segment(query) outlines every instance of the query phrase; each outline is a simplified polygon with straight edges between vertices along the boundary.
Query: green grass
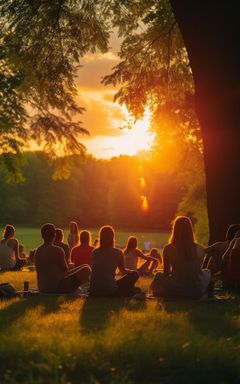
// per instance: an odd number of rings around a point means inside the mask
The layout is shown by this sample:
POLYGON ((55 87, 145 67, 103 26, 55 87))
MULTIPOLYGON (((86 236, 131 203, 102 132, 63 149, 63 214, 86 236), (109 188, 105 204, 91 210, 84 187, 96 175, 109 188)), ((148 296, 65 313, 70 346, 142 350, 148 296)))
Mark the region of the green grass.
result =
MULTIPOLYGON (((199 383, 238 384, 240 380, 240 305, 239 297, 228 301, 216 302, 172 301, 136 301, 132 299, 92 299, 32 296, 0 302, 0 382, 5 384, 26 383, 47 384, 110 383, 114 384, 147 383, 199 383)), ((29 280, 32 287, 36 285, 36 277, 34 272, 10 272, 0 274, 0 282, 8 281, 15 284, 18 289, 22 288, 23 280, 29 280)), ((144 278, 140 280, 140 285, 147 290, 151 279, 144 278)))
MULTIPOLYGON (((164 232, 146 232, 116 231, 116 241, 120 247, 125 247, 128 236, 137 236, 140 248, 143 248, 143 241, 150 241, 152 247, 162 248, 167 241, 170 233, 164 232)), ((35 228, 23 227, 16 227, 16 237, 20 243, 24 244, 26 250, 28 253, 30 249, 35 248, 41 243, 40 229, 35 228)), ((93 241, 98 237, 98 229, 90 229, 93 241)), ((67 239, 67 234, 68 232, 65 228, 65 239, 67 239)), ((0 228, 0 232, 2 232, 3 228, 0 228)))

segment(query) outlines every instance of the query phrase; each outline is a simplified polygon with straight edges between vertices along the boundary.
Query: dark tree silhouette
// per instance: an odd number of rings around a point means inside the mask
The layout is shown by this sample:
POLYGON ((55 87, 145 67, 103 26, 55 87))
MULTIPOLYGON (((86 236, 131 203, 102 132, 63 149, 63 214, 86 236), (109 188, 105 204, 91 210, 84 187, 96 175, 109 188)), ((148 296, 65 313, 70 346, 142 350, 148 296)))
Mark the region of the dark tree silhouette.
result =
POLYGON ((172 7, 186 46, 194 78, 196 97, 196 108, 202 131, 204 147, 204 155, 206 176, 207 204, 209 218, 210 236, 210 243, 223 238, 227 225, 240 221, 240 206, 239 202, 240 190, 239 165, 240 155, 240 46, 240 27, 238 7, 238 2, 234 1, 228 4, 224 1, 205 1, 171 0, 172 7))

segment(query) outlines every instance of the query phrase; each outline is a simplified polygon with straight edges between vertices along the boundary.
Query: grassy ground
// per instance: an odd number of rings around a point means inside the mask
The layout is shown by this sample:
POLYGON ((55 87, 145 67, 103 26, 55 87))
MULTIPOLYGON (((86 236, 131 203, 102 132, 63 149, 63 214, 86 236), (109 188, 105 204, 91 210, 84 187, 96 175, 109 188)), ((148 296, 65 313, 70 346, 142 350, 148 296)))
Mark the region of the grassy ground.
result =
MULTIPOLYGON (((145 383, 177 383, 181 380, 185 383, 225 383, 238 384, 240 380, 240 303, 239 296, 226 301, 208 302, 178 301, 138 301, 131 299, 91 299, 55 297, 30 296, 0 302, 0 383, 8 384, 23 383, 47 384, 108 383, 116 384, 145 383)), ((32 287, 36 285, 35 272, 10 272, 0 274, 0 282, 10 282, 20 289, 24 280, 29 280, 32 287)), ((140 285, 147 290, 151 279, 144 278, 140 281, 140 285)))
MULTIPOLYGON (((125 247, 128 236, 136 236, 138 239, 140 248, 143 248, 143 241, 150 241, 152 247, 162 248, 165 243, 166 245, 169 235, 168 233, 160 232, 142 232, 120 231, 116 231, 116 241, 121 247, 125 247)), ((35 228, 23 227, 16 227, 16 237, 20 243, 23 243, 28 253, 30 249, 35 248, 41 243, 40 229, 35 228)), ((93 242, 98 236, 98 229, 90 229, 92 236, 93 242)), ((65 240, 67 237, 67 232, 69 231, 65 230, 65 240)), ((2 233, 3 228, 0 227, 0 233, 2 233)))

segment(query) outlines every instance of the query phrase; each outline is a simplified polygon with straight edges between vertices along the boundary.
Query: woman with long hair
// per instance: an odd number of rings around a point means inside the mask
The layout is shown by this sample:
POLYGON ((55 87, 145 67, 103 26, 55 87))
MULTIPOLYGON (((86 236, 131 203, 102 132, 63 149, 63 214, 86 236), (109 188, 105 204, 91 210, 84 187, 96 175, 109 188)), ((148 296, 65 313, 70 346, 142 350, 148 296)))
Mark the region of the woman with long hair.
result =
POLYGON ((124 264, 126 268, 138 271, 140 275, 144 275, 151 274, 156 267, 157 269, 158 261, 156 258, 149 256, 144 255, 138 247, 137 237, 131 236, 128 239, 126 247, 123 253, 124 255, 124 264), (139 267, 138 266, 139 259, 142 259, 146 261, 139 267))
POLYGON ((74 221, 70 221, 69 226, 68 242, 70 253, 72 249, 73 248, 78 245, 79 245, 80 237, 78 224, 74 221))
POLYGON ((92 254, 92 273, 90 283, 90 296, 130 296, 137 292, 134 286, 139 277, 139 272, 126 269, 124 265, 123 254, 121 250, 114 247, 115 232, 111 226, 104 226, 100 229, 99 236, 99 247, 94 250, 92 254), (116 281, 116 273, 117 267, 124 276, 116 281))
POLYGON ((0 269, 3 270, 18 270, 22 268, 26 263, 26 258, 20 258, 19 255, 19 243, 17 239, 15 237, 15 230, 14 226, 8 224, 8 225, 5 226, 3 233, 3 237, 0 243, 0 269))
POLYGON ((201 270, 201 260, 203 257, 205 251, 204 247, 199 244, 195 241, 192 223, 188 217, 184 216, 179 216, 174 221, 171 235, 168 244, 164 247, 163 254, 163 259, 164 269, 163 273, 158 272, 155 276, 151 286, 154 295, 158 296, 177 297, 201 298, 207 291, 209 287, 211 275, 209 269, 201 270))

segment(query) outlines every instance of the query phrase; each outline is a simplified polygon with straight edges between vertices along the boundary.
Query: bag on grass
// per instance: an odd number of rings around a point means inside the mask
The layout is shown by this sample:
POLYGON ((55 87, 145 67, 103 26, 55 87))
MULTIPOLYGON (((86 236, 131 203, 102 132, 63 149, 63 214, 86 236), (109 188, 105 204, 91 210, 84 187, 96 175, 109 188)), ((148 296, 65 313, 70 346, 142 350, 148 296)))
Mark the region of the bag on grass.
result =
POLYGON ((8 283, 3 283, 1 284, 0 285, 0 299, 4 298, 8 298, 15 297, 17 294, 17 292, 15 288, 12 284, 8 283))

